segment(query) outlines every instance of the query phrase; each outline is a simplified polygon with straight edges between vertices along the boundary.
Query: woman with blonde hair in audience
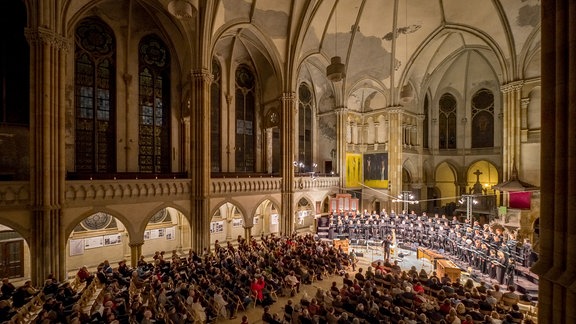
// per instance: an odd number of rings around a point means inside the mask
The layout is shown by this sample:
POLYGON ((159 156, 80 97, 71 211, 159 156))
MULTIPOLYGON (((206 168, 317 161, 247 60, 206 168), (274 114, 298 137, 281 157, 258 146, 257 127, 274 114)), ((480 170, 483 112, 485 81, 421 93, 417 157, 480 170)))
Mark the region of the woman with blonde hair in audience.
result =
POLYGON ((500 315, 495 311, 494 310, 491 314, 491 320, 492 324, 502 324, 502 320, 500 319, 500 315))
POLYGON ((449 313, 446 317, 446 323, 451 324, 461 324, 461 321, 455 309, 453 308, 452 308, 449 313))

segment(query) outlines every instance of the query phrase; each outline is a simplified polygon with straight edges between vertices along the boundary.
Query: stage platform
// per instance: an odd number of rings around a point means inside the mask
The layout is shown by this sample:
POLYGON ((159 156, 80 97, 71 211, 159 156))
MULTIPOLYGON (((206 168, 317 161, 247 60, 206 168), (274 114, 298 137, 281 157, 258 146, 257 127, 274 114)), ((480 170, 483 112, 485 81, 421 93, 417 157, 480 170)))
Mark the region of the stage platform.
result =
MULTIPOLYGON (((413 265, 419 271, 423 268, 428 274, 436 270, 433 260, 425 257, 418 258, 418 248, 411 246, 401 245, 392 247, 390 262, 393 263, 395 259, 403 270, 410 270, 413 265)), ((377 244, 371 241, 367 241, 350 243, 348 249, 353 250, 359 254, 359 266, 366 268, 371 265, 373 261, 383 260, 384 256, 384 252, 381 243, 377 244)), ((537 276, 524 267, 517 267, 514 280, 516 291, 520 294, 528 294, 535 303, 538 299, 538 283, 537 276)), ((484 281, 490 288, 499 282, 484 274, 479 270, 473 268, 448 253, 442 253, 435 251, 437 255, 441 255, 455 263, 460 270, 460 279, 463 284, 469 277, 477 283, 484 281)))

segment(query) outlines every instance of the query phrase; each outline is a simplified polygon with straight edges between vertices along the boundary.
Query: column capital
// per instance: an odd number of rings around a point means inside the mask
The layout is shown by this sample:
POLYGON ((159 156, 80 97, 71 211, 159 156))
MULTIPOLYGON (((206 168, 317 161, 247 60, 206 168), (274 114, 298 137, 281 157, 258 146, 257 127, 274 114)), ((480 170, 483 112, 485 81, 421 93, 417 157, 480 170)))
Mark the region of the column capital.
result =
POLYGON ((501 91, 504 93, 508 93, 508 92, 520 90, 523 85, 524 85, 524 81, 522 80, 517 80, 519 81, 515 81, 505 84, 501 85, 501 91))
POLYGON ((343 107, 337 107, 333 110, 338 114, 344 114, 348 112, 350 110, 346 107, 342 106, 343 107))
POLYGON ((410 187, 413 189, 418 189, 418 190, 422 188, 423 188, 424 184, 425 183, 419 182, 414 182, 410 184, 410 187))
POLYGON ((128 246, 132 248, 141 246, 145 243, 143 242, 130 242, 129 241, 128 246))
POLYGON ((399 106, 393 106, 385 108, 385 112, 386 111, 389 113, 393 113, 400 114, 404 113, 405 109, 403 107, 399 106))
POLYGON ((201 68, 203 69, 196 70, 192 70, 190 73, 190 78, 193 80, 201 79, 205 82, 210 83, 213 81, 213 76, 207 69, 201 68))
POLYGON ((292 91, 288 91, 290 92, 283 92, 280 98, 281 101, 292 101, 296 100, 296 93, 292 91))
POLYGON ((29 28, 25 28, 24 34, 27 40, 32 44, 48 44, 62 50, 67 51, 71 46, 70 42, 64 37, 49 29, 41 27, 35 29, 29 28))
POLYGON ((521 101, 521 107, 523 108, 527 108, 531 100, 530 98, 522 98, 521 101))

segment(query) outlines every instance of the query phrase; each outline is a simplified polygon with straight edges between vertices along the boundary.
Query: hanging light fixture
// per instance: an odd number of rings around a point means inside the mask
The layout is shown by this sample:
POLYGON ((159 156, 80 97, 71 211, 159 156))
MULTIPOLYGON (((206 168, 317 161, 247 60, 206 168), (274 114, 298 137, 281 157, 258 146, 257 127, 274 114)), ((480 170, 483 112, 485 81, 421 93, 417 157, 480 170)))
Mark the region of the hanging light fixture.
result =
POLYGON ((339 56, 335 56, 331 58, 331 64, 327 66, 326 71, 327 77, 330 81, 335 82, 341 81, 345 76, 345 66, 341 61, 341 57, 339 56))
POLYGON ((337 55, 337 39, 338 35, 337 18, 337 6, 338 2, 336 2, 335 15, 335 56, 332 57, 330 65, 327 66, 326 71, 326 75, 328 79, 332 82, 337 82, 342 80, 345 76, 345 66, 342 62, 341 57, 337 55))
POLYGON ((167 6, 168 11, 175 17, 179 19, 190 19, 195 17, 198 7, 197 0, 171 0, 167 6))

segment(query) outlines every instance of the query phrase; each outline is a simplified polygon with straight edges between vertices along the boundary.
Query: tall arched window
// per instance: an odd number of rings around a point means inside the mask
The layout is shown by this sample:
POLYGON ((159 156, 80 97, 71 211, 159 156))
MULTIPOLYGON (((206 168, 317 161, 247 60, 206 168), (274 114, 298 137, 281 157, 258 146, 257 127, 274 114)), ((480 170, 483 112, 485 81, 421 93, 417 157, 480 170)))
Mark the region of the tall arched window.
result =
POLYGON ((143 38, 139 45, 139 162, 139 172, 154 173, 170 173, 171 150, 170 143, 170 61, 169 52, 163 42, 156 35, 150 35, 143 38))
POLYGON ((4 1, 1 8, 6 17, 10 17, 13 19, 1 19, 0 24, 0 122, 3 126, 6 125, 29 126, 29 121, 30 57, 30 49, 24 34, 24 30, 27 25, 26 7, 22 2, 16 1, 4 1))
POLYGON ((455 149, 457 141, 456 124, 456 109, 457 105, 454 96, 448 93, 446 93, 441 96, 439 103, 439 149, 455 149))
POLYGON ((303 162, 305 170, 300 171, 313 171, 312 160, 312 116, 313 108, 312 110, 313 100, 312 93, 308 85, 304 83, 301 83, 298 90, 299 98, 298 123, 298 152, 299 162, 303 162))
POLYGON ((221 91, 222 87, 221 82, 221 69, 219 64, 216 60, 212 60, 212 70, 213 80, 211 84, 211 117, 210 121, 211 139, 210 147, 211 153, 211 172, 221 172, 221 104, 221 91))
POLYGON ((0 6, 4 19, 0 19, 0 181, 28 180, 30 173, 29 163, 30 133, 30 48, 25 35, 25 29, 28 25, 27 20, 27 9, 23 1, 1 1, 0 6))
POLYGON ((479 148, 494 147, 494 97, 492 92, 487 89, 480 89, 472 96, 472 148, 479 148))
POLYGON ((236 84, 235 99, 236 130, 235 143, 235 168, 237 172, 255 172, 255 135, 254 131, 255 121, 255 86, 256 84, 254 74, 246 65, 242 65, 237 68, 235 75, 236 84))
POLYGON ((115 102, 116 49, 114 36, 111 29, 98 18, 86 18, 78 24, 75 35, 75 143, 76 171, 82 173, 102 173, 115 172, 116 168, 116 148, 115 115, 116 111, 115 102))

